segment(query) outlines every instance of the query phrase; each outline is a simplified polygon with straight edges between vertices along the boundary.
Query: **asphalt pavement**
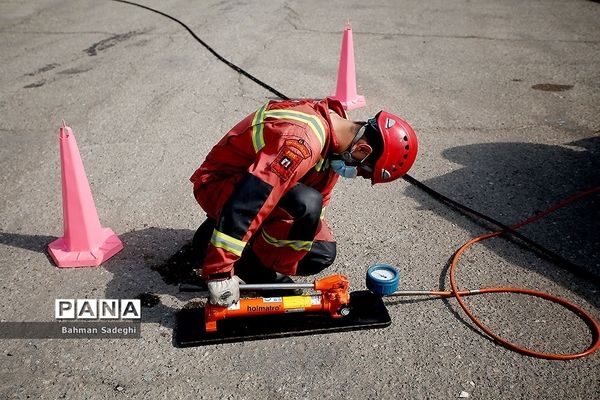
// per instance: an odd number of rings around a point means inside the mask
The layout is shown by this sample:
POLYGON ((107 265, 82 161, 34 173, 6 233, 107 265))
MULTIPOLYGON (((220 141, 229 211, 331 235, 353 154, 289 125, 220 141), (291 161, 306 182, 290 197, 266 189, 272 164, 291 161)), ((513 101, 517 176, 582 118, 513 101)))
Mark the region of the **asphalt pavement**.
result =
MULTIPOLYGON (((163 15, 124 2, 51 0, 31 2, 0 0, 0 229, 0 323, 54 321, 55 299, 143 299, 141 339, 0 339, 0 398, 101 399, 109 398, 284 399, 342 398, 353 399, 497 399, 501 398, 600 399, 600 354, 573 361, 539 360, 507 350, 481 334, 453 300, 387 299, 392 326, 382 329, 276 339, 180 349, 173 343, 174 312, 198 304, 193 294, 179 293, 176 284, 187 276, 173 269, 203 218, 188 179, 214 144, 234 125, 275 95, 220 61, 179 24, 163 15), (57 269, 47 254, 47 244, 64 234, 58 132, 63 118, 74 131, 101 223, 119 235, 126 248, 98 268, 57 269)), ((600 186, 600 3, 586 0, 376 1, 145 1, 141 3, 181 20, 203 41, 224 58, 290 98, 320 98, 334 94, 342 32, 347 21, 352 23, 358 92, 366 97, 367 106, 348 113, 354 120, 364 120, 383 108, 411 122, 420 139, 420 152, 410 175, 436 190, 508 225, 518 222, 578 192, 600 186)), ((373 187, 362 179, 340 181, 326 213, 338 242, 338 259, 327 272, 348 275, 352 290, 363 290, 366 267, 379 261, 400 268, 402 289, 448 289, 448 260, 462 243, 491 228, 460 214, 405 181, 373 187)), ((460 287, 521 286, 563 296, 600 320, 600 199, 596 193, 522 229, 522 233, 579 268, 579 274, 510 240, 498 238, 475 246, 464 255, 457 273, 460 287)), ((563 353, 583 351, 593 339, 582 320, 555 304, 523 296, 500 294, 466 299, 484 323, 509 339, 541 351, 563 353)))

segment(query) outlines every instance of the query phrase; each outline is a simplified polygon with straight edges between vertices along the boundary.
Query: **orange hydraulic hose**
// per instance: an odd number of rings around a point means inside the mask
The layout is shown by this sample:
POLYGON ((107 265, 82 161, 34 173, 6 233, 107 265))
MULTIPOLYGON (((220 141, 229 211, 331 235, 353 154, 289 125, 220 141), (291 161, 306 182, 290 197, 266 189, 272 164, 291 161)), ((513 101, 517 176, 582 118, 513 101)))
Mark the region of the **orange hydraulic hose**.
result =
MULTIPOLYGON (((455 297, 461 307, 470 319, 485 333, 498 343, 509 349, 519 353, 534 357, 553 360, 569 360, 581 358, 590 355, 600 348, 600 327, 597 321, 588 313, 578 306, 562 298, 545 293, 524 288, 506 287, 498 287, 459 291, 456 281, 456 270, 460 257, 469 247, 478 242, 502 235, 505 231, 503 230, 480 235, 467 242, 458 249, 452 259, 449 273, 451 288, 451 292, 431 292, 431 294, 446 297, 455 297), (539 297, 560 304, 580 317, 588 326, 592 333, 592 344, 584 351, 578 353, 566 354, 545 353, 532 350, 515 344, 497 335, 489 328, 476 318, 461 296, 480 293, 519 293, 539 297)), ((577 200, 600 191, 600 187, 596 187, 589 190, 578 193, 535 215, 510 227, 513 229, 517 229, 527 224, 534 222, 559 209, 577 200)))

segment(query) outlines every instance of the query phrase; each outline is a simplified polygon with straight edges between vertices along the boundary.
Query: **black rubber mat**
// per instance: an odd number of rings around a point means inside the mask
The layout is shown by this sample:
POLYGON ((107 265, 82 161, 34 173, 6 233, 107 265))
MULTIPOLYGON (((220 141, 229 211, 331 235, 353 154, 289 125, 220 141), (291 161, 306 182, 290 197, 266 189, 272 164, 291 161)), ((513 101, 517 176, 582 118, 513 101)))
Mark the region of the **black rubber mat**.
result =
POLYGON ((181 310, 176 314, 175 343, 180 347, 187 347, 200 346, 223 343, 258 340, 283 337, 309 335, 356 330, 384 328, 391 324, 391 320, 384 303, 380 297, 368 291, 358 291, 350 293, 350 314, 342 318, 332 318, 324 313, 295 313, 250 317, 241 317, 222 320, 217 322, 217 332, 205 333, 204 324, 204 308, 188 309, 181 310))

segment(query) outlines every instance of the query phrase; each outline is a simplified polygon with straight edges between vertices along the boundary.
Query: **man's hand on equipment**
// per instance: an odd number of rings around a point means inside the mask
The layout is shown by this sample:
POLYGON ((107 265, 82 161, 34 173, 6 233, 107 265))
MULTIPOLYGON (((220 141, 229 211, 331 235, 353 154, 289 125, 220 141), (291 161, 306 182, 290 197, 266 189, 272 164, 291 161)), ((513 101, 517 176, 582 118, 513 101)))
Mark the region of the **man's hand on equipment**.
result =
POLYGON ((227 307, 238 302, 240 297, 239 288, 239 284, 244 282, 238 277, 234 275, 233 277, 225 279, 215 280, 211 280, 207 283, 210 295, 210 303, 221 306, 227 307))

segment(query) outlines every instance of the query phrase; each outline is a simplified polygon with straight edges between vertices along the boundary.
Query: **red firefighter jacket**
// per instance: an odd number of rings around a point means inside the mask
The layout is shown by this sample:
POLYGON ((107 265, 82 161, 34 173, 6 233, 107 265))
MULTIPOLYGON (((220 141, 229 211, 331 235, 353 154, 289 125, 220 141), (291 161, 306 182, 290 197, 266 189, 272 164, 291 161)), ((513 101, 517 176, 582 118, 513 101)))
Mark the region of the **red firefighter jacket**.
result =
POLYGON ((327 205, 338 176, 329 168, 327 159, 337 144, 329 114, 330 109, 342 117, 347 118, 342 106, 338 101, 330 99, 321 100, 271 101, 233 127, 208 154, 205 160, 190 179, 194 184, 194 193, 197 200, 210 217, 217 221, 203 266, 203 277, 207 279, 232 274, 233 263, 238 259, 247 243, 287 191, 299 182, 318 190, 323 196, 323 206, 327 205))

